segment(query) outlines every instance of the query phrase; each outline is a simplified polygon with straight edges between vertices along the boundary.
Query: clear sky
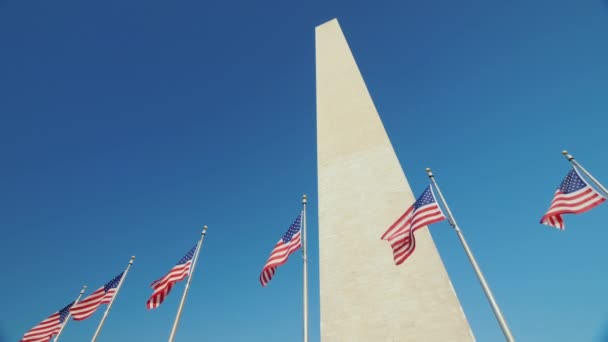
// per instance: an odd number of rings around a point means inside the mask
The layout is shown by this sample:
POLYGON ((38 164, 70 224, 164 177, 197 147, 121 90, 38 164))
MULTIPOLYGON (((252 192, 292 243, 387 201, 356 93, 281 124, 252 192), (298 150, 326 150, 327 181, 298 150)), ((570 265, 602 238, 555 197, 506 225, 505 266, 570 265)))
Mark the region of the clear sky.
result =
MULTIPOLYGON (((149 283, 165 273, 196 242, 203 224, 210 226, 178 333, 178 341, 299 341, 301 337, 301 264, 297 257, 281 268, 267 288, 261 288, 257 277, 272 247, 299 213, 302 192, 309 195, 311 341, 319 341, 315 116, 314 26, 338 17, 415 194, 428 185, 424 167, 432 167, 516 337, 521 341, 608 341, 607 204, 585 214, 566 217, 565 233, 537 224, 569 166, 559 152, 566 147, 598 178, 608 184, 608 163, 605 152, 608 117, 608 3, 602 0, 422 1, 155 1, 0 0, 0 264, 2 268, 0 324, 0 341, 15 341, 34 325, 75 298, 84 283, 94 290, 123 270, 132 254, 138 256, 103 330, 99 341, 164 341, 168 336, 184 282, 179 284, 160 309, 150 312, 145 309, 149 283)), ((478 341, 502 341, 500 330, 454 233, 444 221, 430 228, 464 310, 478 341)), ((61 341, 88 341, 101 317, 101 310, 85 322, 71 322, 61 341)))

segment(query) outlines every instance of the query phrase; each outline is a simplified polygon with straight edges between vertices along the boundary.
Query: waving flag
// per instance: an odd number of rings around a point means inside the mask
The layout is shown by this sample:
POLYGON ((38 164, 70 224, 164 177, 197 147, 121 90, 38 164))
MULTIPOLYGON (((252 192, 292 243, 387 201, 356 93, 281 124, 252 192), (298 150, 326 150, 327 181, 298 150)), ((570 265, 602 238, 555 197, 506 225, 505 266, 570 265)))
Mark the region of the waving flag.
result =
POLYGON ((147 303, 147 309, 153 309, 159 307, 170 292, 174 284, 184 279, 189 275, 192 263, 192 260, 195 254, 198 244, 197 244, 164 276, 150 284, 154 292, 148 300, 147 303))
POLYGON ((276 272, 277 268, 287 262, 289 255, 290 255, 301 247, 301 213, 293 223, 288 230, 278 242, 272 251, 271 254, 263 268, 259 278, 262 286, 265 286, 272 278, 276 272))
POLYGON ((109 304, 115 294, 124 273, 124 271, 110 281, 87 297, 72 307, 71 306, 70 313, 76 321, 83 320, 91 316, 101 304, 109 304))
POLYGON ((414 252, 416 243, 414 233, 417 230, 431 224, 442 221, 445 217, 442 212, 435 199, 430 184, 412 206, 408 208, 406 212, 393 223, 386 232, 382 235, 381 239, 388 241, 392 247, 394 260, 396 265, 400 265, 414 252))
POLYGON ((50 341, 53 336, 59 333, 60 330, 63 323, 66 319, 69 314, 69 310, 72 306, 73 302, 57 312, 56 312, 46 319, 41 322, 26 333, 24 335, 20 342, 46 342, 50 341))
POLYGON ((578 214, 583 213, 597 206, 606 200, 605 198, 597 192, 584 181, 576 169, 572 168, 555 193, 549 209, 545 215, 541 218, 540 223, 557 228, 561 230, 565 230, 565 224, 561 214, 578 214))

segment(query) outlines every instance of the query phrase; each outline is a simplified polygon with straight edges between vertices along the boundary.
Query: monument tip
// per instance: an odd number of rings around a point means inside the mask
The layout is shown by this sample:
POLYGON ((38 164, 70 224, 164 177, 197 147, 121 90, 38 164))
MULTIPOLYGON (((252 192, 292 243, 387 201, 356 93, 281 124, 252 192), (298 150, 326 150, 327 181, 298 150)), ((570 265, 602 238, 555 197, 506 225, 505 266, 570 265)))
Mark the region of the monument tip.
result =
POLYGON ((325 26, 336 25, 340 26, 339 22, 337 18, 332 18, 334 19, 331 19, 318 25, 315 29, 317 30, 320 29, 325 26))

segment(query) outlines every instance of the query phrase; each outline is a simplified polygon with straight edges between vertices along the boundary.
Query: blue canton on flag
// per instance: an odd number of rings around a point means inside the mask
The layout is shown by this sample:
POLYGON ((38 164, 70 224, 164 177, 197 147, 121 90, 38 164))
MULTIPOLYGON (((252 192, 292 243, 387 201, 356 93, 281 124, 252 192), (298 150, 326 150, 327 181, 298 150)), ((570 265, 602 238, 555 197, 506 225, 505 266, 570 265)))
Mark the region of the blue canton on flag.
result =
POLYGON ((559 188, 560 191, 565 194, 571 193, 579 190, 587 186, 587 185, 573 168, 570 171, 562 182, 559 188))
POLYGON ((301 227, 301 216, 300 214, 292 224, 286 233, 283 235, 282 240, 285 244, 292 240, 293 236, 300 231, 301 227))
POLYGON ((104 285, 104 291, 107 292, 111 289, 116 288, 119 284, 124 272, 122 273, 121 273, 109 282, 104 285))
POLYGON ((193 258, 197 248, 198 244, 197 244, 190 250, 187 253, 177 264, 177 265, 184 264, 189 261, 193 258))
POLYGON ((425 189, 425 190, 416 201, 413 206, 415 211, 416 210, 423 206, 429 204, 434 203, 436 202, 432 193, 430 186, 425 189))
POLYGON ((63 323, 69 314, 69 311, 72 306, 73 306, 74 302, 72 302, 62 309, 59 312, 60 323, 63 323))

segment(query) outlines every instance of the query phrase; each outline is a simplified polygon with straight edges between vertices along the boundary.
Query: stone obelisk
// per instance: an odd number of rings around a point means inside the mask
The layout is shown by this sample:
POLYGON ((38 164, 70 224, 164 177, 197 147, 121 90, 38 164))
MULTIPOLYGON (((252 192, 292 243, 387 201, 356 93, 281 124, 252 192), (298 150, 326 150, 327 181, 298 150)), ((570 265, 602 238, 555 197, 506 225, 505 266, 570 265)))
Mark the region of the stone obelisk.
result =
MULTIPOLYGON (((379 240, 382 234, 415 200, 412 192, 337 20, 335 19, 316 27, 317 134, 318 154, 319 236, 321 338, 323 342, 363 341, 370 342, 409 341, 444 342, 475 341, 472 333, 428 229, 419 230, 416 234, 417 245, 415 253, 403 264, 397 267, 393 262, 391 249, 388 242, 379 240)), ((445 224, 446 234, 452 233, 445 224)), ((422 165, 417 172, 424 174, 422 165)))

